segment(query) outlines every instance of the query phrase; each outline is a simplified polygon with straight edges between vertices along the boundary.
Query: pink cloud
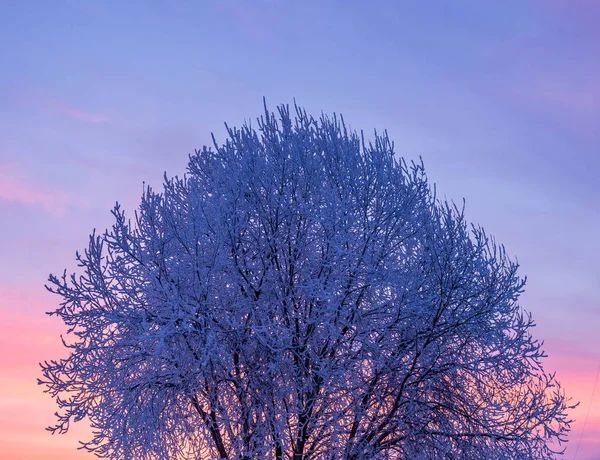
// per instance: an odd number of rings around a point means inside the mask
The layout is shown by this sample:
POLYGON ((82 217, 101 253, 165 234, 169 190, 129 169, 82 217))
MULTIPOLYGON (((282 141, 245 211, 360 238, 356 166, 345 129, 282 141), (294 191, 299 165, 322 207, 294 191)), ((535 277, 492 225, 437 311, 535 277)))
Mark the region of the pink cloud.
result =
MULTIPOLYGON (((231 15, 237 25, 250 39, 255 40, 262 45, 272 49, 277 48, 277 40, 275 40, 273 35, 270 31, 270 28, 265 26, 265 18, 261 16, 260 4, 259 6, 251 2, 230 4, 224 2, 218 6, 223 9, 226 13, 231 15)), ((274 1, 269 1, 266 6, 272 7, 276 6, 278 2, 274 1)))
POLYGON ((572 11, 578 11, 584 13, 596 12, 600 11, 600 2, 597 0, 579 0, 575 1, 569 0, 541 0, 536 3, 541 7, 554 9, 563 14, 565 10, 572 11))
POLYGON ((53 101, 49 104, 55 111, 76 120, 87 123, 99 123, 108 121, 109 119, 107 116, 78 109, 63 102, 57 101, 53 101))
POLYGON ((19 203, 24 205, 35 206, 40 206, 49 214, 56 217, 61 217, 65 215, 68 206, 74 204, 83 205, 82 201, 71 197, 63 191, 51 189, 34 183, 23 176, 22 172, 16 168, 6 165, 0 165, 0 200, 19 203))
POLYGON ((529 87, 524 95, 530 100, 540 102, 546 103, 570 110, 581 111, 593 111, 600 108, 600 88, 591 86, 580 85, 576 88, 559 81, 545 80, 535 82, 529 87))
POLYGON ((600 133, 597 118, 600 113, 600 87, 581 78, 551 77, 538 77, 536 71, 529 71, 529 75, 525 75, 520 81, 506 85, 500 85, 495 97, 501 98, 502 103, 512 105, 525 113, 529 113, 546 122, 554 124, 557 128, 578 136, 591 137, 597 137, 600 133))

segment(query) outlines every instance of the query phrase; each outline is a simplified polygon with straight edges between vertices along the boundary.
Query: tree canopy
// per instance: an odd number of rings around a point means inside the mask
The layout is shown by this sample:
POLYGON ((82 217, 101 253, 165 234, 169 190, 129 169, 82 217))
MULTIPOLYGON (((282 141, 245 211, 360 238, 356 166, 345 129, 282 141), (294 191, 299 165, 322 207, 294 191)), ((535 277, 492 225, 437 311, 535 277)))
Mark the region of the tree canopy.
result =
POLYGON ((88 249, 77 255, 79 274, 50 276, 48 288, 62 299, 54 312, 68 326, 66 359, 42 363, 42 383, 61 409, 51 431, 66 432, 71 422, 88 419, 94 434, 83 446, 101 457, 147 459, 161 458, 280 459, 552 459, 569 432, 569 402, 555 377, 544 370, 542 344, 532 336, 533 319, 517 302, 525 285, 517 266, 484 230, 467 222, 462 208, 437 198, 421 164, 398 158, 386 132, 368 143, 361 134, 349 131, 340 116, 313 118, 299 107, 280 106, 275 114, 266 110, 256 127, 229 128, 227 141, 192 153, 185 177, 166 177, 161 191, 145 188, 138 211, 129 218, 117 203, 112 229, 90 236, 88 249))

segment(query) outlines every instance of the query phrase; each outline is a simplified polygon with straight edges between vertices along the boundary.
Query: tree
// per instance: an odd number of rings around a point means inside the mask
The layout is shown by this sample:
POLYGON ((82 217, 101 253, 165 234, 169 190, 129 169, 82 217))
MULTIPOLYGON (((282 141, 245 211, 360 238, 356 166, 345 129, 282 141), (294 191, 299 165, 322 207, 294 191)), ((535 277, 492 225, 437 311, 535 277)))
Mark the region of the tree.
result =
POLYGON ((479 227, 467 225, 462 208, 437 199, 427 180, 422 163, 409 163, 396 157, 386 132, 371 143, 347 129, 341 117, 314 119, 297 107, 293 118, 288 106, 280 106, 277 117, 266 109, 255 131, 250 125, 228 130, 228 140, 190 155, 186 177, 165 178, 163 192, 146 189, 132 223, 117 203, 112 230, 90 236, 88 248, 76 257, 83 274, 49 278, 49 290, 63 298, 55 312, 69 328, 68 358, 42 363, 43 383, 62 409, 51 432, 66 432, 71 422, 89 418, 95 437, 82 446, 106 458, 337 459, 551 459, 569 431, 568 400, 554 376, 544 372, 542 344, 531 336, 532 318, 517 304, 525 282, 517 274, 518 265, 479 227))

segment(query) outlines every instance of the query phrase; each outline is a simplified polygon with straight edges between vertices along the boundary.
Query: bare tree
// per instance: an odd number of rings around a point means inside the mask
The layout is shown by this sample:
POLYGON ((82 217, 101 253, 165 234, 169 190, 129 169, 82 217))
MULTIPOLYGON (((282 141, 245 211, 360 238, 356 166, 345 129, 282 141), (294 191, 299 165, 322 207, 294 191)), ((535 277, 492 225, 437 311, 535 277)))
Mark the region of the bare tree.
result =
POLYGON ((292 118, 288 106, 280 106, 277 117, 265 109, 256 131, 249 126, 229 130, 227 142, 191 154, 185 178, 166 178, 162 193, 147 187, 132 223, 117 204, 112 230, 90 237, 88 249, 76 256, 83 274, 50 278, 49 290, 63 299, 55 312, 69 328, 69 358, 43 363, 43 384, 61 408, 54 431, 67 432, 70 422, 88 418, 95 435, 84 447, 106 458, 335 459, 551 459, 569 431, 568 401, 556 380, 542 369, 543 350, 531 334, 532 320, 517 303, 525 282, 517 275, 517 267, 481 228, 468 226, 461 208, 435 198, 421 165, 398 159, 386 134, 376 135, 373 145, 347 129, 340 117, 314 119, 299 107, 292 118))

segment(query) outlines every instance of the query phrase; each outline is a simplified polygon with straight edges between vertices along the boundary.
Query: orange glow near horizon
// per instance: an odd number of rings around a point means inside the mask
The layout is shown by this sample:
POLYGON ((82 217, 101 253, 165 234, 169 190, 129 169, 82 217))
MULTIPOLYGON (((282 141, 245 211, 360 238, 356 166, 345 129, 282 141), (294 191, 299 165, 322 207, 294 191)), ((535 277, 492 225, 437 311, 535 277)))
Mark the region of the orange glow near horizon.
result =
MULTIPOLYGON (((0 418, 0 455, 3 460, 40 459, 59 459, 70 460, 96 458, 91 454, 77 449, 79 440, 90 439, 91 432, 85 421, 73 425, 71 432, 66 435, 52 435, 44 429, 54 421, 55 403, 36 382, 40 374, 38 362, 66 355, 59 337, 62 329, 56 319, 30 313, 10 313, 0 310, 0 321, 6 329, 0 337, 0 418), (23 457, 25 447, 28 453, 23 457)), ((571 459, 581 436, 582 423, 589 408, 589 415, 581 442, 578 458, 584 459, 600 449, 600 405, 597 401, 590 406, 590 399, 593 387, 593 380, 597 367, 592 369, 594 363, 589 359, 573 356, 555 351, 547 361, 548 369, 559 367, 563 370, 557 377, 572 399, 582 403, 570 414, 577 422, 569 438, 568 449, 565 459, 571 459)), ((30 303, 32 298, 19 299, 17 295, 7 296, 5 289, 0 301, 5 305, 7 300, 13 303, 13 311, 29 311, 38 309, 30 303)), ((46 300, 53 300, 49 293, 46 300)))
MULTIPOLYGON (((0 312, 0 322, 5 329, 0 338, 0 421, 0 457, 4 460, 20 460, 55 459, 74 460, 94 457, 78 449, 78 440, 89 438, 91 430, 83 423, 75 424, 68 435, 53 435, 44 429, 54 422, 54 413, 58 409, 48 394, 43 393, 43 388, 37 384, 37 380, 41 375, 38 363, 45 359, 54 359, 66 355, 59 338, 61 330, 52 319, 38 316, 0 312)), ((23 309, 27 309, 29 305, 17 305, 23 309)))

